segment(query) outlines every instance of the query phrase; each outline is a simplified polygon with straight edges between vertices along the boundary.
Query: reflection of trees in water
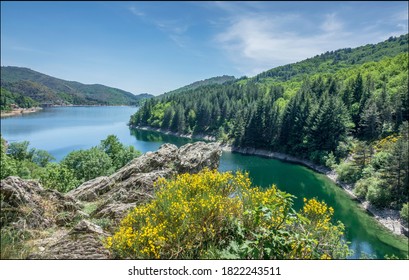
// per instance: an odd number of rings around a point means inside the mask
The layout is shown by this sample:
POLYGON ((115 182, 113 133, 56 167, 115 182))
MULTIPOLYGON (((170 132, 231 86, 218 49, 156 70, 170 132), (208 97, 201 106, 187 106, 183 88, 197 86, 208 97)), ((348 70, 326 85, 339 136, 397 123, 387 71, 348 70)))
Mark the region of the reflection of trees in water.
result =
POLYGON ((165 134, 155 131, 150 131, 134 129, 130 129, 130 134, 140 141, 152 142, 156 142, 171 143, 177 145, 175 146, 180 146, 185 144, 188 143, 194 142, 193 140, 165 134))

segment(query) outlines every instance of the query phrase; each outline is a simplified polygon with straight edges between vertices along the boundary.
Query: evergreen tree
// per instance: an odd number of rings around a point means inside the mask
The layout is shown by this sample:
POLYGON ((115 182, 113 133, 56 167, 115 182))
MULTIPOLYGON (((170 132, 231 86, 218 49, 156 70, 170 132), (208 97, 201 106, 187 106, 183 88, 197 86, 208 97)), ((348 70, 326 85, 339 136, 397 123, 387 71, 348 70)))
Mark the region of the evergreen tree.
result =
POLYGON ((373 101, 369 101, 366 105, 361 116, 360 124, 361 134, 364 138, 371 141, 375 139, 380 135, 381 131, 381 122, 379 114, 377 104, 373 101))
POLYGON ((381 178, 385 180, 390 187, 390 193, 393 198, 393 202, 391 206, 399 210, 403 203, 406 202, 409 194, 409 153, 408 155, 409 147, 409 130, 408 121, 402 124, 399 137, 395 144, 392 147, 388 163, 382 173, 381 178))
POLYGON ((169 128, 172 121, 174 115, 174 111, 172 106, 165 108, 165 110, 164 115, 161 128, 162 127, 163 129, 167 129, 169 128))

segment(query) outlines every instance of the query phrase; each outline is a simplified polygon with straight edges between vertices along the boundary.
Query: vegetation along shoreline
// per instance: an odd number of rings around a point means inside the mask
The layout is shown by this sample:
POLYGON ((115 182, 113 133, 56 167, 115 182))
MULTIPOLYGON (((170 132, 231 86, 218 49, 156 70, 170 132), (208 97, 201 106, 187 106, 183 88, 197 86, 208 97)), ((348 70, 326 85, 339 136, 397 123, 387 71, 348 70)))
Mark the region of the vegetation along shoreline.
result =
POLYGON ((25 114, 33 113, 41 111, 44 108, 38 107, 33 107, 29 108, 19 108, 13 109, 10 111, 1 111, 0 116, 2 117, 0 118, 6 117, 10 117, 17 116, 25 114))

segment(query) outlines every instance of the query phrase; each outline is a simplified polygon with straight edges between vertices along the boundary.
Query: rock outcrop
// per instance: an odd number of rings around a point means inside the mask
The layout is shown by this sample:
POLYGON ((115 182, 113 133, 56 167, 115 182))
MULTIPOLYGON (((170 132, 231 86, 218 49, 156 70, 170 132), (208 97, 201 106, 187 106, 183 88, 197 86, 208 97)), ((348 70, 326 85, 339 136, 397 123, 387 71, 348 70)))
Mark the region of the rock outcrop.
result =
POLYGON ((18 177, 9 177, 1 181, 0 189, 1 201, 1 226, 11 226, 16 229, 20 230, 35 229, 45 229, 57 225, 62 226, 72 223, 80 214, 80 206, 75 199, 65 196, 57 191, 44 189, 39 183, 33 180, 25 180, 18 177))
POLYGON ((152 198, 153 192, 153 184, 159 177, 170 178, 176 174, 187 173, 196 173, 206 167, 210 169, 218 168, 221 154, 218 144, 212 143, 197 142, 185 145, 178 149, 175 145, 169 144, 164 144, 155 152, 149 152, 134 160, 109 177, 100 177, 84 183, 76 189, 67 194, 76 200, 90 202, 98 201, 99 206, 92 214, 93 217, 114 219, 114 223, 118 223, 123 217, 129 209, 152 198))
POLYGON ((103 246, 102 238, 109 236, 102 228, 86 220, 82 220, 70 231, 56 240, 42 251, 33 254, 28 257, 31 259, 108 259, 110 255, 109 251, 103 246))
POLYGON ((25 180, 15 177, 10 177, 1 181, 2 208, 1 225, 15 224, 16 228, 27 227, 35 229, 54 228, 54 234, 45 238, 33 241, 36 247, 29 258, 36 259, 105 259, 110 258, 109 252, 104 248, 102 240, 109 234, 130 209, 153 198, 154 194, 154 182, 160 178, 170 178, 176 174, 187 173, 196 173, 204 168, 217 169, 222 151, 216 143, 197 142, 185 145, 178 149, 174 144, 164 144, 155 152, 149 152, 135 159, 115 173, 108 177, 100 177, 84 183, 76 189, 64 195, 56 191, 44 190, 37 181, 25 180), (95 204, 95 210, 88 214, 82 213, 80 205, 95 204), (94 223, 98 221, 109 221, 109 227, 103 229, 94 223), (67 230, 67 226, 74 226, 71 230, 67 230), (3 216, 3 208, 7 209, 3 216))

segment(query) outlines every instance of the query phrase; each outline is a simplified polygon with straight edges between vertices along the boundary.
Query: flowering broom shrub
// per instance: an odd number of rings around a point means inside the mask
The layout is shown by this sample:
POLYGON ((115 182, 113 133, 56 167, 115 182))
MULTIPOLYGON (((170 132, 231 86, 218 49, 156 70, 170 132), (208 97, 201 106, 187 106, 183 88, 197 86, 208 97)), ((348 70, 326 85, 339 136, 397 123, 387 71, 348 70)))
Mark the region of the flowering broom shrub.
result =
POLYGON ((348 249, 342 240, 343 228, 341 224, 334 226, 330 221, 333 211, 324 204, 315 200, 308 200, 300 213, 296 213, 292 208, 292 196, 278 190, 273 186, 266 190, 253 187, 247 174, 204 170, 197 174, 183 174, 170 181, 163 179, 157 180, 155 198, 148 203, 136 207, 123 219, 117 232, 105 240, 106 245, 116 258, 145 259, 178 259, 233 258, 249 259, 344 258, 348 253, 348 249))

